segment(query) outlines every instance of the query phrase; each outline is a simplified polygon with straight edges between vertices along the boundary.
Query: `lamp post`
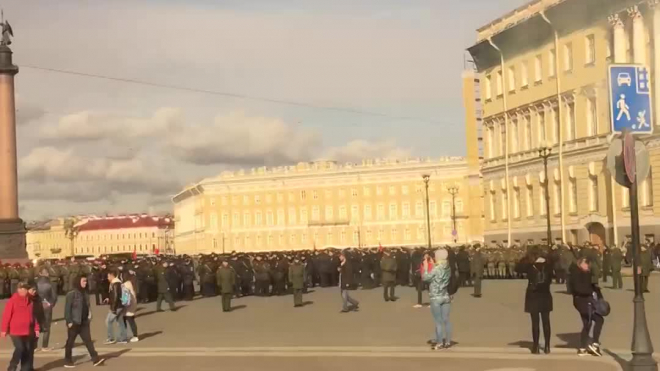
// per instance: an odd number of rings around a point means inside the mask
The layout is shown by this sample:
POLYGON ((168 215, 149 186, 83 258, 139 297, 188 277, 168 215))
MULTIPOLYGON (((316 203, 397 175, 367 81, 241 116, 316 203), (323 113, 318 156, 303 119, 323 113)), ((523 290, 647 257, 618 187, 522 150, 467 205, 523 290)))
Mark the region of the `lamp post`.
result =
POLYGON ((425 184, 426 205, 427 233, 428 248, 431 249, 432 247, 431 235, 430 226, 430 219, 429 196, 429 187, 430 175, 426 174, 425 173, 422 177, 425 184))
POLYGON ((458 242, 457 241, 457 236, 456 213, 455 200, 457 193, 458 195, 459 187, 455 185, 453 186, 449 186, 447 189, 450 194, 451 194, 452 198, 452 232, 454 243, 458 242))
POLYGON ((539 156, 542 160, 544 165, 544 173, 545 179, 544 183, 545 189, 545 204, 546 208, 547 230, 547 242, 548 246, 552 246, 551 223, 550 215, 549 196, 549 191, 548 164, 548 159, 551 155, 552 149, 543 141, 540 145, 538 150, 539 156))

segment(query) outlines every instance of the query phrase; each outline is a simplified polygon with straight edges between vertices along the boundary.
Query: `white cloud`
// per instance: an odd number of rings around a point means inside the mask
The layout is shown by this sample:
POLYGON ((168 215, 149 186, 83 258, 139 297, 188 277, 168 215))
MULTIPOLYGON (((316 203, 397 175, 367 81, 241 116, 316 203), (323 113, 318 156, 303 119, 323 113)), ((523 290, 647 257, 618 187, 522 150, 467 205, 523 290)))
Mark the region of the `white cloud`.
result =
POLYGON ((359 162, 364 159, 383 158, 404 159, 411 156, 411 150, 399 148, 394 140, 388 140, 376 142, 371 142, 364 140, 353 140, 345 145, 338 147, 333 147, 329 148, 323 152, 322 158, 341 162, 359 162))

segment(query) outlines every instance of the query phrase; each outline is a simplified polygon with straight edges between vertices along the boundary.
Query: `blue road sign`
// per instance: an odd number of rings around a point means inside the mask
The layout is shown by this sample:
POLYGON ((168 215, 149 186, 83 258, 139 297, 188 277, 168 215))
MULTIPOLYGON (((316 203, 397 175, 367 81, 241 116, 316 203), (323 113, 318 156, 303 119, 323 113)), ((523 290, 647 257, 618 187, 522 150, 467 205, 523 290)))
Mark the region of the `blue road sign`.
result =
POLYGON ((625 129, 630 129, 631 133, 644 134, 650 134, 653 132, 650 70, 646 66, 639 64, 614 64, 609 66, 610 107, 611 109, 612 131, 616 133, 620 133, 625 129))

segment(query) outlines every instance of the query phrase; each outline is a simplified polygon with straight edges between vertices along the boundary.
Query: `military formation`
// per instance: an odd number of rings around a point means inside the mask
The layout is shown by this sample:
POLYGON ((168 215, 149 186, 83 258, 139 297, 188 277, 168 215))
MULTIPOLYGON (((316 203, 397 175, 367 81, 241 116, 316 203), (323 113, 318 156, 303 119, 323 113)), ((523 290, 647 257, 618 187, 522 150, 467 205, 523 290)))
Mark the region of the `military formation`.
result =
MULTIPOLYGON (((168 301, 171 310, 175 300, 192 300, 197 293, 205 297, 223 296, 223 311, 231 311, 231 298, 250 295, 263 296, 294 294, 294 307, 303 306, 302 296, 309 288, 337 286, 339 282, 340 253, 344 252, 352 267, 352 280, 354 288, 370 289, 383 286, 385 302, 397 300, 394 290, 395 286, 414 286, 420 292, 426 289, 420 278, 419 268, 426 254, 431 253, 425 248, 372 248, 366 249, 350 248, 345 250, 333 249, 256 253, 238 253, 191 256, 159 256, 116 259, 82 260, 74 259, 38 262, 36 267, 32 264, 0 264, 0 297, 4 298, 15 292, 19 282, 32 280, 45 268, 58 293, 64 294, 72 288, 76 278, 82 273, 89 278, 89 293, 94 295, 96 304, 100 305, 108 298, 109 284, 106 273, 115 268, 122 279, 124 272, 129 272, 135 288, 138 302, 143 303, 158 301, 158 310, 162 300, 168 301)), ((525 277, 519 268, 525 263, 527 249, 533 246, 485 247, 477 244, 448 247, 449 261, 462 286, 473 286, 476 298, 481 296, 481 280, 486 279, 520 279, 525 277)), ((551 248, 549 254, 553 263, 556 282, 568 286, 570 267, 579 258, 585 256, 592 262, 593 283, 612 279, 612 288, 622 288, 621 268, 630 263, 630 251, 624 248, 595 246, 587 243, 580 246, 556 245, 551 248)), ((648 243, 642 246, 640 271, 643 291, 648 291, 648 277, 657 264, 660 253, 660 246, 648 243)), ((421 292, 418 296, 418 304, 421 304, 421 292)))

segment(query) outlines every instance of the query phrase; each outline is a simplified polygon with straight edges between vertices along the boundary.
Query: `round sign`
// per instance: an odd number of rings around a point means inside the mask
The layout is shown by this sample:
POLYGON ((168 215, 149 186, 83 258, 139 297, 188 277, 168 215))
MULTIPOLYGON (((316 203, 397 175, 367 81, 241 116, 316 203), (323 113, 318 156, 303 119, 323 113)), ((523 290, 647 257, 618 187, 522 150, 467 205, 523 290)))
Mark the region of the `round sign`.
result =
POLYGON ((452 234, 454 237, 457 236, 457 231, 456 230, 452 230, 452 234))
POLYGON ((636 159, 635 142, 633 134, 629 132, 625 134, 623 142, 623 150, 624 166, 626 174, 630 183, 635 182, 636 174, 636 159))

